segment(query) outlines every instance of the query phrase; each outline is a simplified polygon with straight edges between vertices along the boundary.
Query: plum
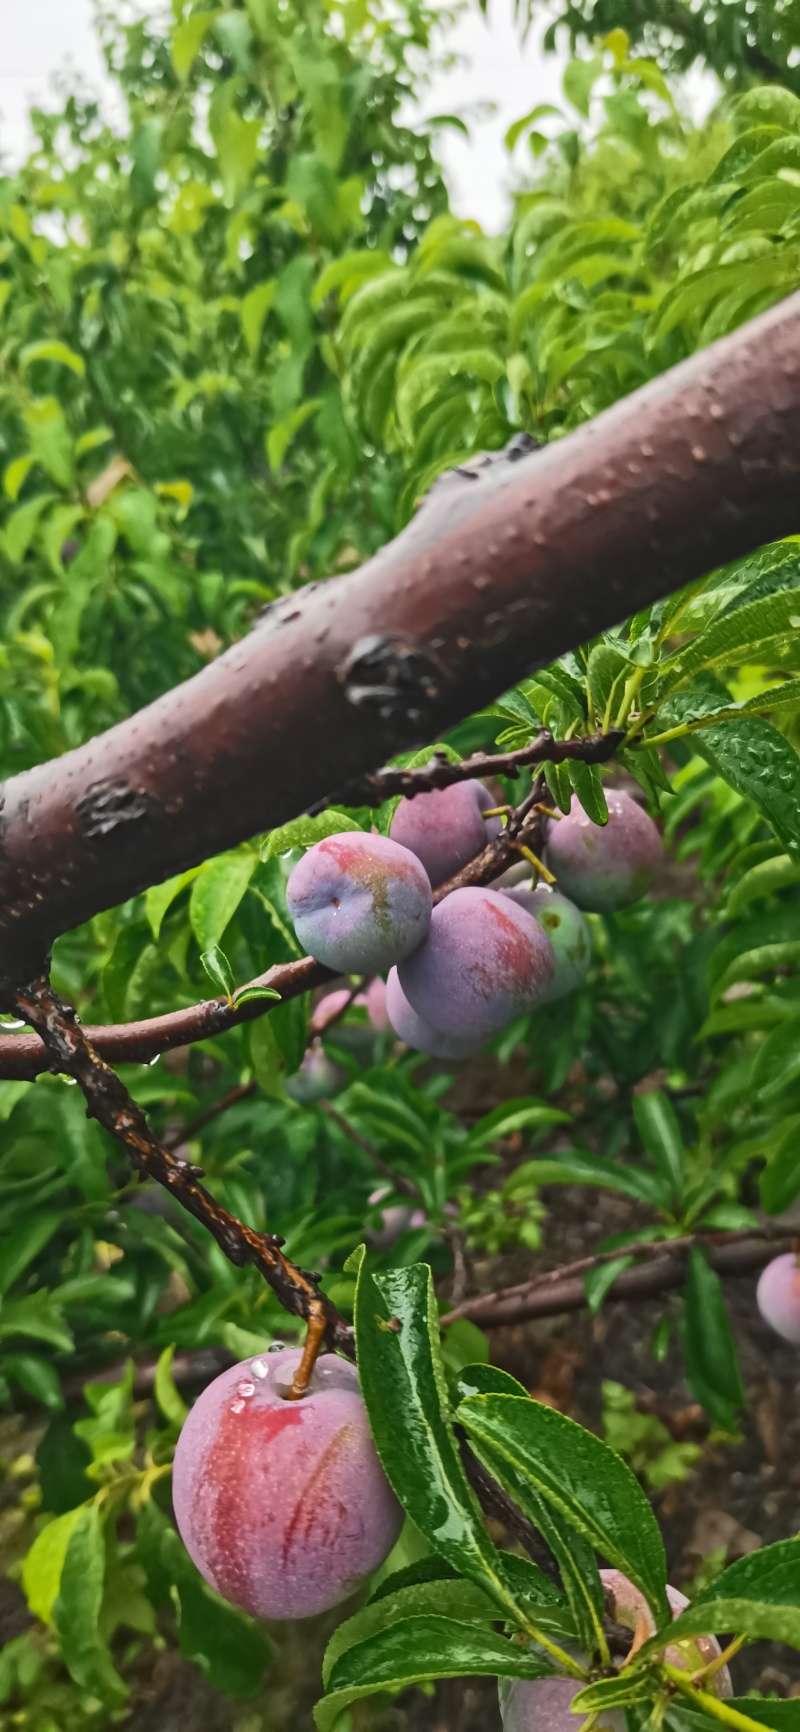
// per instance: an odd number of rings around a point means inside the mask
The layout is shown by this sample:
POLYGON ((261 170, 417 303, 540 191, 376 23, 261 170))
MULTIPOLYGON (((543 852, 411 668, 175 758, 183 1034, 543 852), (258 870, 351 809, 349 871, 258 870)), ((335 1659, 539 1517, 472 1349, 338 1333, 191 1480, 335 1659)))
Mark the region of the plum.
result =
POLYGON ((471 1040, 446 1035, 418 1014, 410 1004, 399 982, 397 968, 390 970, 386 988, 386 1010, 390 1025, 399 1038, 415 1050, 436 1058, 458 1060, 473 1056, 484 1044, 483 1040, 471 1040))
POLYGON ((606 794, 609 816, 605 827, 594 824, 577 801, 573 801, 569 815, 549 824, 546 848, 546 860, 557 881, 557 889, 583 909, 603 913, 610 913, 628 906, 642 897, 650 887, 661 858, 661 840, 656 826, 644 810, 627 793, 609 789, 606 794))
POLYGON ((384 1033, 391 1029, 386 1000, 386 984, 380 976, 375 976, 368 984, 364 999, 371 1027, 377 1032, 384 1033))
POLYGON ((516 1016, 531 1010, 545 999, 555 976, 555 963, 551 941, 535 919, 506 895, 485 888, 469 887, 450 892, 434 909, 427 938, 414 953, 397 965, 398 981, 413 1010, 432 1027, 458 1039, 482 1044, 516 1016))
POLYGON ((411 850, 423 864, 434 887, 442 883, 477 855, 501 830, 501 820, 497 817, 486 819, 481 815, 497 803, 480 781, 468 780, 445 788, 402 799, 394 812, 390 832, 392 839, 411 850))
MULTIPOLYGON (((571 1701, 582 1685, 574 1680, 565 1678, 549 1678, 535 1681, 518 1680, 500 1687, 500 1702, 504 1732, 574 1732, 583 1725, 586 1717, 571 1714, 571 1701)), ((621 1571, 602 1568, 599 1573, 605 1590, 610 1613, 617 1623, 630 1629, 632 1642, 641 1618, 647 1635, 655 1634, 655 1620, 644 1596, 621 1571)), ((720 1646, 713 1634, 687 1637, 665 1649, 664 1657, 667 1663, 694 1672, 720 1656, 720 1646)), ((730 1697, 733 1693, 728 1667, 723 1667, 705 1684, 708 1690, 719 1697, 730 1697)), ((625 1732, 625 1715, 618 1709, 599 1714, 596 1732, 607 1727, 613 1732, 625 1732)), ((689 1600, 669 1584, 666 1593, 674 1618, 688 1606, 689 1600)))
POLYGON ((339 1090, 347 1080, 345 1071, 330 1059, 318 1039, 312 1039, 297 1071, 286 1082, 286 1093, 299 1104, 309 1106, 339 1090))
POLYGON ((178 1440, 173 1471, 173 1500, 177 1525, 186 1548, 202 1575, 225 1599, 259 1618, 284 1619, 317 1615, 350 1595, 386 1558, 398 1535, 404 1518, 375 1452, 355 1367, 331 1353, 320 1356, 314 1369, 309 1393, 299 1401, 286 1400, 302 1351, 298 1348, 259 1355, 224 1372, 204 1390, 190 1412, 178 1440))
MULTIPOLYGON (((381 1209, 381 1228, 367 1228, 364 1237, 371 1248, 378 1250, 389 1249, 405 1230, 424 1227, 428 1219, 424 1210, 407 1205, 395 1203, 381 1209)), ((382 1186, 369 1195, 368 1200, 369 1206, 376 1207, 393 1194, 391 1186, 382 1186)))
MULTIPOLYGON (((504 1732, 579 1732, 589 1716, 571 1712, 572 1699, 583 1686, 573 1678, 554 1677, 529 1681, 515 1680, 508 1686, 501 1686, 500 1695, 502 1721, 504 1732)), ((625 1716, 619 1709, 600 1713, 596 1722, 597 1732, 607 1728, 612 1732, 626 1732, 625 1716)))
POLYGON ((555 973, 553 983, 547 995, 547 1003, 559 1000, 576 989, 585 978, 591 958, 591 937, 588 925, 577 906, 566 897, 542 885, 533 890, 518 885, 500 892, 517 903, 537 920, 551 941, 555 960, 555 973))
POLYGON ((317 961, 341 973, 378 973, 407 956, 425 938, 430 919, 432 900, 429 877, 413 853, 386 837, 348 831, 328 837, 311 847, 294 869, 287 883, 287 903, 299 941, 317 961))
POLYGON ((783 1338, 794 1345, 800 1345, 800 1259, 791 1251, 774 1258, 762 1271, 757 1285, 757 1302, 759 1311, 766 1322, 783 1338))
MULTIPOLYGON (((620 1570, 606 1568, 599 1571, 613 1619, 635 1633, 639 1619, 643 1617, 649 1636, 655 1633, 655 1620, 643 1595, 620 1570)), ((665 1649, 664 1656, 667 1663, 693 1672, 700 1669, 719 1657, 721 1650, 715 1635, 709 1634, 686 1637, 665 1649)), ((730 1697, 734 1693, 728 1667, 722 1667, 709 1682, 707 1688, 714 1694, 721 1697, 730 1697)), ((690 1602, 683 1593, 667 1584, 666 1594, 674 1618, 687 1608, 690 1602)))

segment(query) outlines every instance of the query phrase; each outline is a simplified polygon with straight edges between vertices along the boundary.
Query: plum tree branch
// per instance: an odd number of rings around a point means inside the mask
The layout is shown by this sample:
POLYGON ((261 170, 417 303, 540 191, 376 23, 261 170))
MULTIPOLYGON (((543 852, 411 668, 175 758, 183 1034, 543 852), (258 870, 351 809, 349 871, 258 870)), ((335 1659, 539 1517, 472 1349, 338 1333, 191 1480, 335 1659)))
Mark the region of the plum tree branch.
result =
POLYGON ((625 1255, 638 1255, 643 1261, 619 1273, 607 1292, 603 1301, 654 1297, 663 1291, 682 1286, 685 1278, 684 1253, 693 1246, 703 1246, 710 1264, 720 1275, 743 1276, 763 1267, 775 1254, 776 1241, 790 1243, 784 1227, 768 1224, 727 1233, 700 1232, 654 1243, 646 1240, 611 1252, 598 1253, 533 1277, 526 1283, 469 1298, 440 1318, 443 1328, 464 1317, 484 1328, 495 1328, 581 1309, 589 1305, 583 1276, 592 1269, 625 1255))
POLYGON ((607 762, 626 738, 625 729, 613 729, 592 736, 557 741, 547 729, 540 729, 531 744, 505 753, 476 752, 457 762, 449 761, 444 751, 434 751, 428 763, 414 767, 387 766, 354 785, 319 802, 313 811, 319 811, 334 803, 378 806, 397 795, 412 797, 417 794, 437 790, 474 778, 502 775, 514 780, 522 769, 549 762, 559 764, 570 760, 593 764, 607 762))
POLYGON ((239 1267, 250 1263, 259 1270, 287 1311, 304 1319, 309 1328, 352 1356, 352 1331, 320 1289, 318 1276, 299 1269, 282 1251, 282 1238, 250 1229, 225 1210, 199 1182, 203 1171, 182 1159, 159 1142, 148 1125, 143 1111, 134 1101, 115 1072, 91 1044, 72 1011, 45 979, 37 979, 13 996, 17 1012, 37 1030, 55 1069, 76 1079, 86 1099, 89 1116, 95 1118, 124 1147, 135 1170, 156 1180, 208 1230, 230 1261, 239 1267))
POLYGON ((8 780, 0 820, 0 932, 3 975, 26 981, 42 971, 54 937, 143 889, 287 819, 372 771, 376 761, 429 740, 542 664, 710 569, 800 527, 800 297, 795 296, 628 397, 566 438, 517 462, 519 451, 467 463, 439 482, 410 526, 360 570, 278 600, 252 632, 189 681, 92 742, 8 780))

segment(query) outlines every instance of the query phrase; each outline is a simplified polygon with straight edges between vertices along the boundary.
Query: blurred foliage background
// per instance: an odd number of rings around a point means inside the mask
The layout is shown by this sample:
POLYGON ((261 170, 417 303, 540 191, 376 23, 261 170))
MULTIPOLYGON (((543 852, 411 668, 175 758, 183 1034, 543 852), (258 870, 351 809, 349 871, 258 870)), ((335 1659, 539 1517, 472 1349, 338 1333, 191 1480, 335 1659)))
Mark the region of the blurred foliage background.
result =
MULTIPOLYGON (((450 214, 432 130, 399 125, 398 112, 446 46, 450 8, 414 0, 257 0, 213 6, 176 2, 167 24, 103 22, 105 51, 130 117, 123 136, 109 130, 94 103, 70 96, 59 113, 36 113, 37 146, 19 172, 0 180, 0 754, 4 776, 69 749, 186 678, 247 631, 276 595, 355 566, 394 535, 439 472, 522 431, 551 441, 800 285, 800 17, 795 6, 641 6, 634 0, 553 9, 575 43, 560 101, 519 117, 506 142, 528 152, 506 233, 492 237, 450 214), (721 101, 700 130, 685 117, 679 74, 699 56, 721 79, 721 101)), ((784 1211, 800 1189, 800 843, 796 815, 798 545, 791 540, 729 570, 466 722, 447 742, 455 749, 525 742, 542 719, 559 732, 600 717, 622 667, 657 673, 687 634, 718 633, 696 683, 650 731, 671 739, 624 756, 670 837, 670 864, 654 900, 593 926, 595 962, 582 994, 503 1033, 480 1071, 481 1100, 468 1111, 441 1070, 398 1052, 357 1007, 325 1042, 323 1092, 295 1078, 307 1047, 309 1005, 299 1000, 232 1034, 123 1074, 159 1131, 201 1155, 212 1189, 246 1221, 285 1232, 291 1256, 327 1271, 327 1287, 346 1310, 352 1290, 341 1264, 365 1228, 382 1228, 369 1149, 420 1186, 426 1217, 377 1258, 429 1258, 448 1291, 454 1224, 473 1260, 547 1249, 549 1185, 596 1185, 633 1201, 632 1236, 749 1224, 755 1207, 784 1211), (694 735, 685 717, 739 706, 759 713, 694 735), (195 1120, 237 1091, 229 1108, 195 1130, 195 1120)), ((1 1542, 12 1610, 0 1666, 0 1725, 55 1730, 129 1723, 164 1656, 179 1651, 230 1699, 251 1698, 275 1657, 265 1635, 202 1586, 169 1524, 168 1467, 184 1407, 170 1370, 172 1355, 245 1354, 286 1325, 253 1271, 235 1270, 187 1217, 137 1183, 63 1078, 0 1083, 0 1395, 5 1411, 1 1542), (150 1371, 105 1385, 99 1374, 134 1358, 150 1371), (35 1621, 16 1623, 20 1582, 35 1621)), ((89 1021, 124 1020, 190 1004, 211 991, 201 957, 222 949, 237 982, 297 953, 282 894, 286 864, 259 839, 69 933, 56 947, 53 978, 89 1021)), ((699 1273, 683 1299, 666 1301, 655 1350, 685 1355, 690 1387, 718 1426, 733 1431, 742 1391, 720 1289, 699 1273)), ((285 1724, 274 1708, 241 1709, 240 1732, 285 1724)), ((615 1441, 637 1432, 623 1398, 609 1419, 615 1441)), ((466 1325, 453 1362, 486 1351, 466 1325)))

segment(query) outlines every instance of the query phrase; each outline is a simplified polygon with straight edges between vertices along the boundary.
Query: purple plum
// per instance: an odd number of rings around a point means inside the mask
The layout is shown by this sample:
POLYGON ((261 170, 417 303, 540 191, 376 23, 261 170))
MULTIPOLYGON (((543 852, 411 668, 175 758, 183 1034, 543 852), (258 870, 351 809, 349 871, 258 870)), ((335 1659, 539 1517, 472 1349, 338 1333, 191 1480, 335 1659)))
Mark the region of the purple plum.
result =
MULTIPOLYGON (((582 1687, 580 1682, 570 1678, 553 1677, 530 1681, 516 1680, 500 1689, 501 1716, 504 1732, 580 1732, 589 1716, 571 1712, 572 1699, 582 1687)), ((598 1718, 598 1732, 625 1732, 625 1715, 618 1709, 601 1713, 598 1718)))
POLYGON ((427 935, 432 903, 430 883, 422 866, 410 851, 382 836, 348 831, 327 838, 312 846, 294 869, 287 883, 287 903, 299 941, 316 960, 341 973, 377 973, 409 955, 427 935))
POLYGON ((284 1619, 313 1616, 344 1600, 385 1560, 399 1533, 404 1516, 386 1479, 373 1444, 355 1367, 333 1354, 321 1355, 314 1370, 309 1393, 299 1401, 286 1400, 301 1354, 300 1348, 259 1355, 222 1373, 203 1391, 187 1418, 178 1441, 173 1470, 173 1498, 176 1521, 186 1548, 204 1578, 227 1600, 259 1618, 284 1619))
POLYGON ((391 1026, 400 1039, 415 1050, 436 1058, 448 1060, 460 1060, 472 1056, 480 1050, 485 1041, 467 1040, 447 1035, 432 1025, 412 1008, 399 982, 397 968, 390 970, 386 988, 386 1005, 387 1015, 391 1026))
POLYGON ((330 1059, 318 1039, 312 1039, 298 1069, 286 1082, 286 1092, 296 1103, 306 1106, 311 1105, 339 1090, 347 1080, 345 1071, 330 1059))
POLYGON ((609 789, 606 794, 609 815, 607 824, 601 827, 591 821, 577 801, 573 800, 569 815, 549 824, 545 859, 557 881, 557 889, 583 909, 610 914, 640 899, 650 887, 661 859, 662 847, 658 830, 648 815, 627 793, 609 789))
POLYGON ((484 819, 482 814, 495 806, 496 802, 482 783, 470 779, 444 788, 402 799, 395 811, 391 826, 392 839, 411 850, 423 864, 434 887, 442 883, 475 857, 502 828, 499 817, 484 819))
POLYGON ((588 925, 576 905, 563 896, 542 885, 533 890, 518 886, 500 891, 531 914, 543 928, 551 942, 555 961, 555 975, 546 1002, 554 1002, 574 991, 582 982, 587 972, 591 958, 591 937, 588 925))
POLYGON ((790 1251, 775 1258, 765 1267, 760 1276, 757 1288, 757 1302, 760 1313, 773 1330, 793 1345, 800 1345, 800 1258, 790 1251))
MULTIPOLYGON (((631 1630, 632 1638, 641 1619, 648 1636, 654 1634, 656 1628, 652 1613, 644 1596, 623 1573, 616 1569, 602 1568, 599 1572, 614 1620, 631 1630)), ((717 1659, 722 1651, 713 1633, 687 1637, 665 1649, 664 1656, 667 1663, 680 1668, 695 1671, 717 1659)), ((718 1697, 730 1697, 734 1693, 728 1667, 721 1667, 707 1686, 718 1697)), ((667 1583, 666 1594, 674 1619, 690 1605, 687 1596, 667 1583)))
POLYGON ((518 1015, 530 1011, 545 999, 556 975, 552 943, 536 920, 507 896, 485 888, 469 887, 450 892, 434 909, 427 938, 413 954, 397 965, 398 982, 415 1012, 432 1027, 461 1040, 481 1044, 518 1015))

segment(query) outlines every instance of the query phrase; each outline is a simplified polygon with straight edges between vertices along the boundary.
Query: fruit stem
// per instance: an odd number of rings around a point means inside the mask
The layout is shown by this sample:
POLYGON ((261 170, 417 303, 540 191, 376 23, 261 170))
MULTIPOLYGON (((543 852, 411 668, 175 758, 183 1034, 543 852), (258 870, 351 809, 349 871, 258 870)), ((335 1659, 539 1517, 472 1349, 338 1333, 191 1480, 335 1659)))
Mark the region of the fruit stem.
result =
POLYGON ((302 1356, 286 1399, 291 1400, 299 1400, 307 1393, 316 1361, 323 1343, 328 1323, 324 1308, 318 1300, 310 1302, 306 1336, 302 1356))
POLYGON ((740 1651, 747 1639, 744 1634, 740 1634, 731 1641, 726 1648, 699 1670, 692 1675, 692 1681, 695 1686, 703 1685, 715 1676, 723 1666, 740 1651))
POLYGON ((536 873, 540 875, 548 885, 553 885, 557 882, 555 876, 531 850, 523 844, 516 844, 517 851, 529 861, 536 873))
POLYGON ((742 1713, 707 1691, 695 1688, 682 1669, 664 1663, 661 1669, 675 1689, 692 1701, 695 1706, 712 1718, 741 1732, 763 1732, 763 1724, 742 1713))

